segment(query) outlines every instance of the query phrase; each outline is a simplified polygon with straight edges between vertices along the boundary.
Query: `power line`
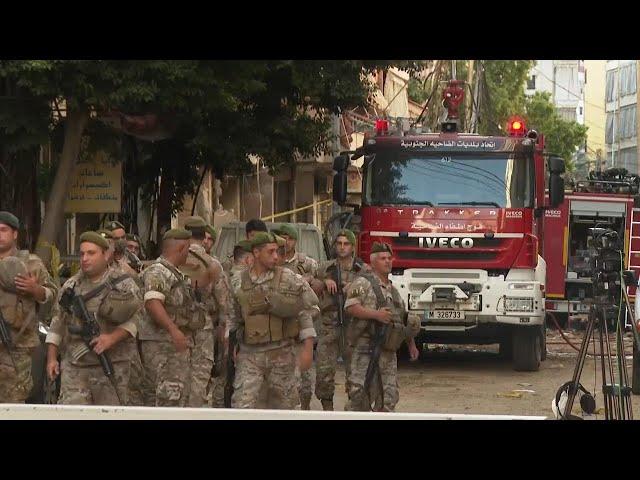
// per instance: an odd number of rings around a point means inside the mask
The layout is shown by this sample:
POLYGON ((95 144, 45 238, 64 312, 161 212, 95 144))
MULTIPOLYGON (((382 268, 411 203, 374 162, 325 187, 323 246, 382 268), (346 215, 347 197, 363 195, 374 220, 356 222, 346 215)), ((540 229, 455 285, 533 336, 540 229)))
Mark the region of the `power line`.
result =
MULTIPOLYGON (((539 71, 536 65, 535 67, 533 67, 535 71, 551 82, 556 86, 564 90, 578 99, 582 99, 582 97, 571 91, 562 85, 561 85, 554 80, 548 77, 545 73, 540 70, 539 71)), ((606 114, 606 109, 602 107, 592 103, 585 100, 584 101, 585 103, 601 110, 605 112, 606 114)))

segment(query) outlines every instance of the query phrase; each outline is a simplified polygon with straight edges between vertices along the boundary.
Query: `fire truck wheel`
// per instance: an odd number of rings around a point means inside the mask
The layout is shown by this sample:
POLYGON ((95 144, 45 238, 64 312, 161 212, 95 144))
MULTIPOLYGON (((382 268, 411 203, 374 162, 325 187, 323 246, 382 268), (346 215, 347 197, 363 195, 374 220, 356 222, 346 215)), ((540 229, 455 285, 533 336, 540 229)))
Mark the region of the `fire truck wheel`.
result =
POLYGON ((514 369, 517 371, 539 371, 542 354, 542 343, 539 327, 516 327, 513 334, 514 352, 513 351, 514 369))

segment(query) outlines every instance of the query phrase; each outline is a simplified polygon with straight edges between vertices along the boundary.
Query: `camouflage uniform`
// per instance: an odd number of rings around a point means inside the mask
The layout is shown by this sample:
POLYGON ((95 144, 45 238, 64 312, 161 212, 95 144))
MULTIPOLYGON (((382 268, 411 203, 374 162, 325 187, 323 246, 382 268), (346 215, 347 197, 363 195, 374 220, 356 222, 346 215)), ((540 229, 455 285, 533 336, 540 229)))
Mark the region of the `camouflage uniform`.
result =
POLYGON ((169 316, 187 338, 188 348, 183 352, 177 352, 168 332, 154 321, 146 310, 143 317, 139 334, 141 352, 145 375, 145 406, 187 406, 189 399, 191 375, 191 364, 196 332, 203 329, 205 322, 205 314, 201 306, 195 302, 188 278, 161 256, 144 270, 142 277, 144 285, 144 302, 154 299, 161 300, 169 316))
POLYGON ((93 282, 81 271, 66 281, 59 293, 58 300, 54 306, 51 326, 45 342, 59 346, 62 358, 61 365, 61 388, 58 403, 63 404, 92 405, 118 405, 119 403, 112 384, 103 372, 96 354, 85 345, 80 336, 69 333, 68 329, 69 325, 82 326, 81 321, 63 309, 58 303, 66 289, 74 288, 77 295, 85 295, 108 281, 111 285, 92 298, 86 300, 86 306, 89 313, 94 314, 102 333, 112 333, 117 327, 125 330, 131 335, 106 351, 113 366, 117 391, 123 405, 141 405, 141 400, 131 388, 131 370, 139 366, 139 356, 135 339, 141 316, 142 300, 141 293, 135 282, 129 276, 122 280, 122 271, 115 268, 108 268, 97 282, 93 282), (105 316, 114 297, 128 297, 131 311, 126 318, 110 319, 105 316))
POLYGON ((36 278, 39 285, 45 288, 45 301, 40 303, 33 299, 18 294, 12 289, 6 289, 0 284, 0 309, 9 328, 13 343, 12 355, 16 365, 15 369, 5 345, 0 345, 0 403, 24 403, 33 387, 31 373, 32 355, 35 348, 39 345, 37 313, 38 305, 50 305, 56 298, 58 289, 40 258, 36 255, 14 249, 9 256, 18 258, 25 264, 26 270, 36 278))
MULTIPOLYGON (((217 376, 213 378, 212 395, 212 406, 215 408, 224 408, 224 389, 227 375, 226 362, 224 356, 223 348, 220 348, 216 359, 217 367, 217 376)), ((232 308, 232 292, 239 288, 241 283, 241 274, 247 268, 243 265, 233 265, 229 271, 225 270, 225 280, 229 289, 229 294, 227 306, 227 315, 225 315, 225 323, 220 325, 226 329, 230 311, 229 309, 232 308)))
POLYGON ((300 252, 295 252, 291 259, 286 260, 282 266, 289 269, 294 272, 299 274, 305 276, 305 275, 316 276, 318 268, 318 262, 314 259, 300 252))
MULTIPOLYGON (((331 409, 335 390, 335 376, 340 343, 339 335, 341 334, 338 324, 336 297, 328 293, 325 289, 320 300, 321 319, 318 338, 316 372, 316 383, 315 392, 318 399, 323 403, 323 407, 331 409)), ((357 272, 361 270, 352 259, 349 269, 341 268, 341 282, 337 282, 339 288, 347 287, 355 280, 357 272)), ((322 281, 336 278, 336 259, 324 262, 318 270, 317 278, 322 281)), ((348 323, 348 317, 344 311, 345 323, 342 329, 344 353, 342 351, 345 370, 345 379, 349 379, 350 354, 346 337, 346 330, 348 323)), ((347 382, 345 382, 345 388, 348 394, 347 382)))
MULTIPOLYGON (((303 276, 308 275, 316 277, 318 268, 318 264, 316 260, 299 252, 295 252, 292 258, 284 262, 283 267, 288 269, 303 276)), ((296 372, 299 376, 299 393, 301 404, 303 409, 309 409, 309 405, 311 400, 313 391, 314 368, 313 365, 310 369, 304 372, 296 372)))
POLYGON ((204 293, 203 302, 205 309, 205 327, 195 333, 191 364, 190 391, 188 407, 202 407, 211 405, 212 389, 212 376, 214 361, 214 355, 215 329, 219 326, 225 327, 230 294, 226 279, 222 273, 222 268, 219 262, 212 257, 206 254, 204 247, 198 244, 192 244, 186 264, 179 269, 194 279, 204 274, 204 269, 214 266, 218 266, 221 276, 214 286, 209 285, 204 293))
POLYGON ((267 383, 269 400, 274 409, 293 409, 298 403, 296 372, 296 340, 303 340, 316 336, 312 316, 317 303, 317 297, 300 275, 295 274, 288 270, 277 267, 273 269, 258 276, 248 269, 241 274, 241 286, 234 292, 235 314, 230 320, 230 330, 236 331, 240 346, 237 359, 232 406, 236 408, 256 408, 260 397, 260 392, 263 384, 267 383), (282 325, 275 327, 275 315, 252 309, 250 296, 271 295, 276 292, 301 302, 301 308, 296 317, 281 318, 282 325), (257 330, 263 335, 259 338, 255 331, 247 330, 247 320, 258 317, 268 319, 267 327, 257 330), (277 335, 284 337, 276 341, 269 340, 277 335), (278 276, 278 285, 274 288, 278 276))
MULTIPOLYGON (((352 352, 348 383, 349 399, 344 410, 369 411, 370 407, 369 399, 375 400, 377 409, 384 411, 393 411, 399 399, 399 395, 397 383, 397 365, 396 350, 383 349, 379 361, 379 374, 372 380, 370 391, 364 393, 364 385, 366 373, 370 358, 370 342, 375 324, 382 325, 374 320, 363 320, 353 318, 348 331, 349 342, 352 352), (379 403, 380 389, 382 384, 383 404, 379 403)), ((366 308, 378 311, 378 302, 371 282, 372 272, 371 277, 359 276, 348 286, 345 304, 345 309, 353 305, 359 304, 366 308)), ((397 290, 390 282, 386 284, 379 281, 382 293, 386 301, 386 305, 393 311, 393 325, 403 334, 405 338, 409 336, 407 328, 403 323, 403 318, 406 310, 403 302, 397 290)))
MULTIPOLYGON (((129 394, 130 400, 129 404, 135 406, 144 406, 144 370, 142 364, 138 338, 136 331, 135 343, 137 351, 132 360, 129 378, 129 394)), ((112 260, 109 267, 121 275, 125 274, 129 275, 138 287, 141 296, 144 287, 139 273, 134 270, 123 259, 119 261, 112 260)), ((142 310, 139 317, 142 318, 142 310)))

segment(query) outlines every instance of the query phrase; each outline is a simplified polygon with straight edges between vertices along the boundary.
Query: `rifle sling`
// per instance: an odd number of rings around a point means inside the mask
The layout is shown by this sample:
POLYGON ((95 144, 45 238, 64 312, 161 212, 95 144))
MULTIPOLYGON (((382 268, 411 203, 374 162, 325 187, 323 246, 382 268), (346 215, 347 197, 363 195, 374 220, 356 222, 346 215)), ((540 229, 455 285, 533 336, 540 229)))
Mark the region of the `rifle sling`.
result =
POLYGON ((123 275, 116 277, 112 279, 108 279, 97 287, 84 295, 82 295, 82 299, 86 302, 94 298, 107 288, 113 288, 119 283, 126 279, 132 277, 128 274, 123 274, 123 275))

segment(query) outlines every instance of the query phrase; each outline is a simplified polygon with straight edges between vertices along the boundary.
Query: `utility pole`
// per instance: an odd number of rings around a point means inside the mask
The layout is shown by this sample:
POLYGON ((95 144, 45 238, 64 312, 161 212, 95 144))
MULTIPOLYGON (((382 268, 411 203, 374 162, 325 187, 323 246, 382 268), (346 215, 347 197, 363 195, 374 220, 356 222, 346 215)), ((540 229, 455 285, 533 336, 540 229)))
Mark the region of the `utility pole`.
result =
POLYGON ((482 61, 479 61, 476 66, 477 71, 475 75, 475 82, 473 96, 473 102, 471 110, 470 124, 469 133, 477 133, 478 127, 478 120, 480 105, 480 85, 482 80, 483 70, 483 65, 482 61))
MULTIPOLYGON (((473 133, 472 129, 471 120, 473 112, 474 104, 473 100, 472 95, 468 95, 465 99, 465 114, 466 120, 465 124, 469 133, 473 133)), ((474 74, 474 60, 469 60, 467 76, 467 85, 471 88, 473 80, 474 74)))

